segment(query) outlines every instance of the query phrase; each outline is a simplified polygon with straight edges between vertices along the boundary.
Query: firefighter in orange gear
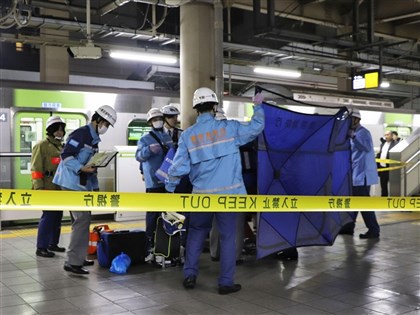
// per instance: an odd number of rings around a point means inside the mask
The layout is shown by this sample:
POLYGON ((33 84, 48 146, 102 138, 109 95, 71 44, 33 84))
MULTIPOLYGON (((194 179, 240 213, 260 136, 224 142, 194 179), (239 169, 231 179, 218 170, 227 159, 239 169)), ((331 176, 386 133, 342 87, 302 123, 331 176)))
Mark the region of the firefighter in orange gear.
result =
MULTIPOLYGON (((65 132, 65 122, 58 116, 51 116, 46 123, 47 138, 36 144, 33 148, 31 162, 32 188, 36 190, 61 190, 60 186, 53 184, 52 180, 60 161, 60 156, 62 149, 62 143, 65 132)), ((37 246, 36 255, 42 257, 54 257, 54 252, 64 252, 65 248, 58 246, 60 236, 63 211, 44 211, 38 225, 37 246)))

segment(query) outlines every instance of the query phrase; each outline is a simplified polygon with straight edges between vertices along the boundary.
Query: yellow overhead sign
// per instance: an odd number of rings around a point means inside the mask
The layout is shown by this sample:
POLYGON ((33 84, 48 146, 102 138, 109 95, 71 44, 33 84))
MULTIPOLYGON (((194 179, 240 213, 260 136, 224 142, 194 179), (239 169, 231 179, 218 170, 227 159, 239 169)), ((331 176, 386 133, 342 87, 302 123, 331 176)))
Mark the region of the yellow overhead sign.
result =
POLYGON ((379 86, 379 82, 380 74, 379 70, 368 70, 370 71, 357 72, 353 73, 352 76, 352 89, 355 90, 363 89, 376 88, 379 86))
POLYGON ((370 73, 366 73, 365 76, 365 87, 366 89, 373 88, 377 88, 379 84, 379 72, 372 72, 370 73))
POLYGON ((4 211, 47 210, 90 211, 108 211, 112 212, 119 211, 129 211, 134 212, 149 211, 190 212, 194 211, 203 212, 293 212, 338 211, 420 211, 420 197, 364 197, 342 196, 297 196, 275 195, 237 195, 173 194, 157 194, 114 192, 85 192, 63 191, 31 190, 20 190, 0 189, 0 210, 4 211))

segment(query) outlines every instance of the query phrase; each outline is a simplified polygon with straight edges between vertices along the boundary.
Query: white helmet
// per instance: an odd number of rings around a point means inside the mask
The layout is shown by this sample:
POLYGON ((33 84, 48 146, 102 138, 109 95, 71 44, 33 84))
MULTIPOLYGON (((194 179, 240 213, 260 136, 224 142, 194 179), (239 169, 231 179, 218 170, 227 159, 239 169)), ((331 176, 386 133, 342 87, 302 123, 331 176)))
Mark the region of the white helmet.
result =
POLYGON ((64 126, 66 125, 64 121, 61 117, 57 116, 52 116, 50 117, 49 117, 46 123, 46 129, 47 129, 54 124, 59 123, 63 124, 64 126))
POLYGON ((107 121, 112 125, 113 127, 117 120, 117 114, 116 112, 111 106, 107 105, 103 105, 96 110, 96 113, 101 117, 107 121))
POLYGON ((147 122, 148 122, 153 118, 158 117, 162 117, 163 119, 163 115, 161 111, 157 108, 152 108, 148 111, 147 116, 147 122))
POLYGON ((161 113, 164 115, 179 115, 180 113, 178 109, 174 105, 168 104, 170 105, 166 105, 160 109, 161 113))
POLYGON ((354 108, 351 113, 352 117, 361 119, 361 114, 359 110, 355 108, 354 108))
POLYGON ((208 88, 204 87, 198 89, 194 92, 193 99, 193 108, 200 104, 210 102, 217 104, 218 104, 218 99, 214 91, 208 88))

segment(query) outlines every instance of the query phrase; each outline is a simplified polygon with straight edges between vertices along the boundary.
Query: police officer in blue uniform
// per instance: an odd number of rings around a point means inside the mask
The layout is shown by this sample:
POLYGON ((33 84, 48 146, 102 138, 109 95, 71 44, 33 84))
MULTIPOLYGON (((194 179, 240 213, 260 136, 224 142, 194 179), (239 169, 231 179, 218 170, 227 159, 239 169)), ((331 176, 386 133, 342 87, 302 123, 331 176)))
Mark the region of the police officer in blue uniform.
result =
MULTIPOLYGON (((197 110, 198 116, 196 123, 183 132, 178 143, 178 149, 174 158, 173 164, 169 169, 169 178, 166 184, 167 191, 173 192, 181 177, 188 173, 193 186, 193 193, 210 194, 247 194, 243 181, 239 146, 249 142, 262 132, 265 122, 263 109, 260 105, 264 99, 260 93, 254 97, 254 114, 250 122, 244 123, 232 120, 216 120, 215 115, 218 102, 216 94, 210 88, 202 87, 195 91, 193 99, 193 108, 197 110)), ((203 249, 205 240, 212 226, 213 216, 215 216, 220 233, 220 272, 218 280, 218 294, 227 294, 239 291, 242 285, 234 283, 234 275, 236 267, 235 238, 236 212, 191 212, 190 217, 189 229, 187 240, 183 286, 187 289, 194 289, 199 271, 199 258, 203 249)))
MULTIPOLYGON (((352 120, 352 124, 350 128, 349 133, 351 147, 352 169, 352 196, 370 196, 370 186, 378 183, 378 175, 372 138, 370 132, 360 124, 361 118, 361 114, 358 109, 354 109, 351 114, 352 120)), ((358 235, 362 239, 377 239, 380 235, 380 228, 374 211, 363 211, 362 214, 363 219, 368 230, 366 233, 358 235)), ((346 234, 353 235, 358 212, 353 212, 354 222, 348 223, 341 229, 340 234, 346 234)))
MULTIPOLYGON (((165 185, 155 174, 160 167, 169 149, 173 146, 173 142, 171 138, 164 130, 164 117, 162 112, 157 108, 151 108, 147 114, 147 122, 152 128, 152 130, 139 139, 135 156, 137 161, 141 163, 146 189, 146 193, 166 193, 165 185)), ((151 251, 152 253, 154 235, 156 228, 156 222, 160 213, 156 212, 146 212, 146 231, 148 254, 145 260, 152 260, 151 251)))
POLYGON ((163 115, 164 119, 164 131, 171 137, 175 147, 177 146, 178 142, 178 140, 183 130, 179 128, 177 128, 178 119, 178 115, 180 115, 180 113, 178 109, 173 105, 169 104, 162 107, 160 110, 163 115))
MULTIPOLYGON (((97 176, 97 168, 93 165, 88 163, 90 159, 98 150, 98 144, 101 140, 99 136, 105 134, 108 129, 109 125, 114 126, 117 119, 117 113, 111 106, 103 105, 97 109, 92 118, 90 123, 77 129, 70 134, 64 147, 61 156, 61 161, 54 176, 53 183, 60 186, 63 190, 80 191, 99 191, 99 186, 97 176)), ((91 213, 88 211, 71 211, 72 221, 72 230, 67 253, 67 259, 64 266, 64 270, 77 274, 89 274, 89 271, 82 266, 93 265, 93 260, 85 260, 89 242, 89 230, 91 219, 91 213)))

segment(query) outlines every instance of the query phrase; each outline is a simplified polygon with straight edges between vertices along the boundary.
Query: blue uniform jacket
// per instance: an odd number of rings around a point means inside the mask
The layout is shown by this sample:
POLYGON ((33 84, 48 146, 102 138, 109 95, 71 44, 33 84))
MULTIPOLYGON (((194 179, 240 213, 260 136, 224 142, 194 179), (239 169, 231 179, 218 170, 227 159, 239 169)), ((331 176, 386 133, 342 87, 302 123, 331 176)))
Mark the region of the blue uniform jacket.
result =
MULTIPOLYGON (((153 153, 150 149, 151 144, 160 145, 153 136, 148 133, 139 139, 137 146, 136 155, 136 160, 141 163, 144 177, 145 183, 146 188, 154 188, 163 187, 164 183, 157 178, 155 174, 161 165, 163 161, 166 154, 161 147, 158 153, 153 153)), ((152 132, 159 138, 163 145, 169 148, 173 147, 173 142, 170 136, 162 130, 153 129, 152 132)))
POLYGON ((101 141, 92 124, 88 124, 73 131, 69 136, 61 154, 61 161, 54 176, 53 183, 70 190, 83 191, 99 190, 97 175, 97 173, 88 173, 80 172, 80 169, 85 166, 90 159, 98 150, 98 143, 101 141))
POLYGON ((254 114, 250 122, 243 123, 233 120, 216 120, 211 113, 204 113, 198 116, 197 122, 182 133, 178 145, 178 149, 174 158, 173 164, 169 169, 169 178, 166 184, 166 190, 173 192, 181 177, 188 174, 193 187, 193 193, 216 194, 247 194, 242 177, 242 168, 239 147, 249 142, 258 136, 264 128, 265 121, 263 109, 261 105, 254 106, 254 114))
POLYGON ((352 176, 353 186, 370 186, 378 183, 378 175, 372 138, 370 132, 363 126, 359 125, 355 131, 355 136, 351 141, 352 163, 352 176))

